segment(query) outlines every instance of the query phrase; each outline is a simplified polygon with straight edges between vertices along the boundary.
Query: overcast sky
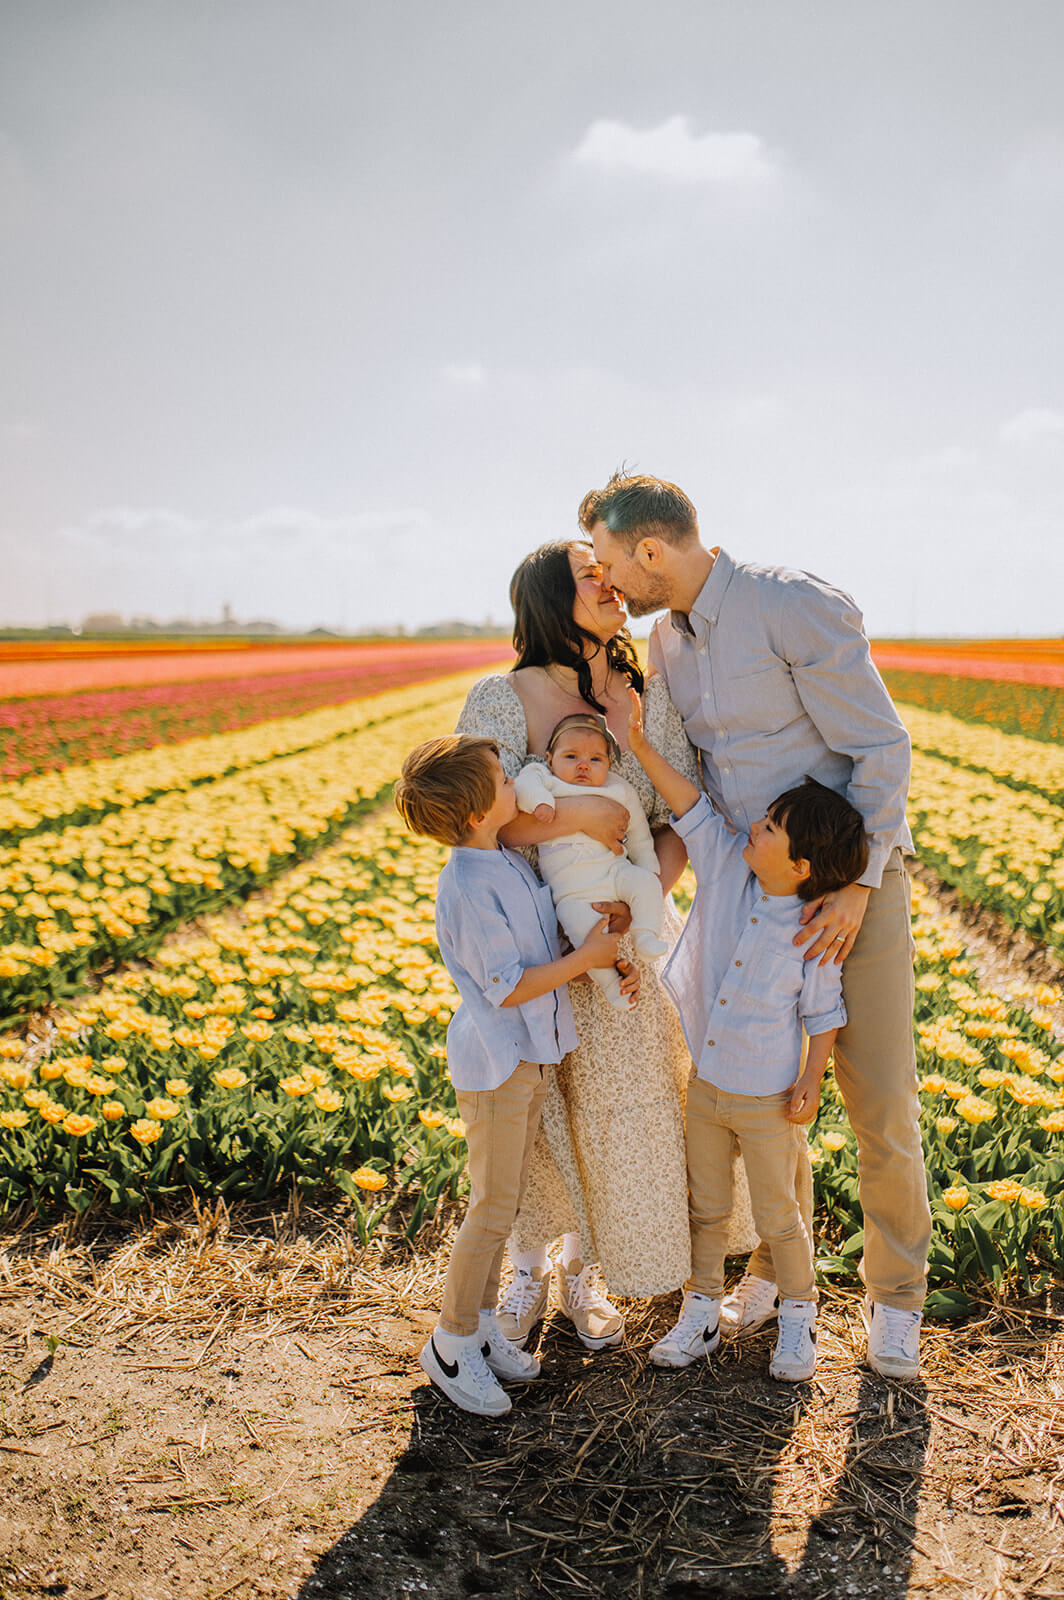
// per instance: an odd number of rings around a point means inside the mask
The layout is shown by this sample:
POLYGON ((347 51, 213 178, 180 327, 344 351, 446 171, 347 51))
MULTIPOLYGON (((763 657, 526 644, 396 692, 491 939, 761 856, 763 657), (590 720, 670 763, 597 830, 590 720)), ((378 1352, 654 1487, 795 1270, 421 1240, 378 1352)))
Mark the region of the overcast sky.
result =
POLYGON ((292 626, 419 624, 445 617, 508 619, 507 582, 515 562, 539 541, 573 534, 578 499, 622 461, 680 482, 697 504, 705 536, 738 556, 804 567, 852 590, 873 633, 1064 633, 1064 4, 1034 0, 535 0, 0 0, 0 622, 78 621, 88 610, 272 617, 292 626))

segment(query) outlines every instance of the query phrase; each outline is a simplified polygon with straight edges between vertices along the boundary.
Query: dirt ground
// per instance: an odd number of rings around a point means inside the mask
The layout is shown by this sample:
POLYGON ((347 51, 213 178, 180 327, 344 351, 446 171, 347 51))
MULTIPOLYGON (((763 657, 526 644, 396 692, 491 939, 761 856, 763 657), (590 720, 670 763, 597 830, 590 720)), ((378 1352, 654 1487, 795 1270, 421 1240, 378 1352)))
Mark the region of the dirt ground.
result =
POLYGON ((415 1359, 437 1309, 447 1238, 415 1258, 389 1240, 360 1252, 344 1212, 206 1213, 129 1230, 22 1232, 0 1254, 0 1461, 5 1483, 0 1520, 0 1595, 5 1600, 223 1600, 557 1595, 710 1596, 1064 1596, 1064 1292, 1029 1305, 990 1306, 963 1327, 930 1326, 920 1384, 889 1384, 864 1369, 856 1296, 829 1292, 822 1316, 821 1365, 814 1381, 791 1388, 766 1378, 770 1336, 761 1334, 682 1374, 649 1369, 646 1348, 668 1323, 677 1298, 628 1303, 629 1335, 620 1350, 587 1354, 555 1314, 542 1333, 543 1377, 518 1392, 512 1415, 496 1422, 461 1416, 427 1386, 415 1359))

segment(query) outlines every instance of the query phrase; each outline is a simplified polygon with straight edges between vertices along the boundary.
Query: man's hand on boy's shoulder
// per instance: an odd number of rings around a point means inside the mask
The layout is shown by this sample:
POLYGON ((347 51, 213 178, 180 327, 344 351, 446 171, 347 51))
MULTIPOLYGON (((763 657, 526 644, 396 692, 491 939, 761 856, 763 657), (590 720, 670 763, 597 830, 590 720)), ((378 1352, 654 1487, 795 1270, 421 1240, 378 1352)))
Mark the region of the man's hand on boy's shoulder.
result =
POLYGON ((805 906, 801 914, 802 928, 792 941, 797 947, 810 942, 804 954, 805 961, 819 957, 822 966, 832 961, 837 965, 843 962, 852 949, 867 909, 871 887, 855 883, 834 891, 805 906))

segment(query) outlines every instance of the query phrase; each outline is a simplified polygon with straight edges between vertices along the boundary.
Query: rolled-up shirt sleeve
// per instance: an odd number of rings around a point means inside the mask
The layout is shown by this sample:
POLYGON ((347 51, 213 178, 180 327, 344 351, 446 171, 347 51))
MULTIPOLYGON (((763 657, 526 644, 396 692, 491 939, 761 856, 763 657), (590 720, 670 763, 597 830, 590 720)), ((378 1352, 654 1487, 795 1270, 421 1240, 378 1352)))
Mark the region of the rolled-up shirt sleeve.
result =
POLYGON ((447 906, 447 925, 438 930, 442 955, 455 957, 486 999, 496 1007, 501 1006, 517 986, 525 969, 512 929, 500 906, 485 899, 474 905, 456 898, 447 906))
POLYGON ((842 981, 841 968, 832 963, 822 968, 817 961, 810 959, 805 964, 803 983, 799 1004, 799 1012, 806 1034, 811 1037, 844 1027, 848 1019, 842 995, 842 981))
POLYGON ((911 761, 910 740, 873 662, 859 609, 845 592, 808 580, 802 584, 802 603, 781 607, 780 622, 785 656, 801 703, 829 749, 852 760, 853 769, 846 795, 864 819, 870 846, 868 868, 858 881, 867 887, 879 887, 889 853, 904 830, 911 761))

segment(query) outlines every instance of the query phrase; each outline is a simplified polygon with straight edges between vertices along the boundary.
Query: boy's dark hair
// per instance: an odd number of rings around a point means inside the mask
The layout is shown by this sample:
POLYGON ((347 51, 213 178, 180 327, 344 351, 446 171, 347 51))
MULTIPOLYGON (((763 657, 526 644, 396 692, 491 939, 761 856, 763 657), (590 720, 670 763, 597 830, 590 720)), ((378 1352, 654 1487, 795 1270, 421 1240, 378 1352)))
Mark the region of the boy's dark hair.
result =
POLYGON ((489 738, 449 735, 424 742, 413 749, 404 760, 394 794, 395 806, 412 832, 427 836, 451 846, 459 845, 470 835, 470 817, 482 815, 492 807, 496 796, 496 773, 488 757, 500 755, 497 744, 489 738))
POLYGON ((628 474, 623 467, 613 474, 603 489, 590 491, 582 500, 578 513, 579 524, 589 533, 598 521, 603 522, 618 543, 631 555, 641 538, 651 537, 675 547, 684 547, 698 537, 697 513, 688 496, 672 482, 647 475, 628 474))
POLYGON ((844 796, 807 776, 804 783, 783 793, 768 807, 767 813, 773 823, 787 832, 791 861, 808 861, 811 874, 797 888, 798 897, 804 901, 813 900, 856 881, 868 866, 869 847, 862 816, 844 796))
POLYGON ((576 587, 570 562, 570 552, 576 540, 546 543, 525 557, 512 575, 510 597, 514 618, 513 644, 518 657, 512 671, 529 666, 546 667, 556 665, 575 669, 580 698, 603 715, 606 708, 594 697, 590 664, 584 653, 587 644, 604 649, 610 668, 623 674, 640 695, 645 681, 627 630, 622 628, 604 645, 574 620, 576 587))

